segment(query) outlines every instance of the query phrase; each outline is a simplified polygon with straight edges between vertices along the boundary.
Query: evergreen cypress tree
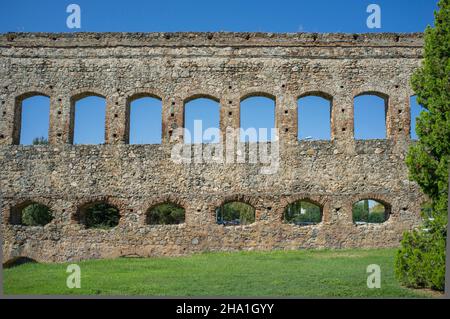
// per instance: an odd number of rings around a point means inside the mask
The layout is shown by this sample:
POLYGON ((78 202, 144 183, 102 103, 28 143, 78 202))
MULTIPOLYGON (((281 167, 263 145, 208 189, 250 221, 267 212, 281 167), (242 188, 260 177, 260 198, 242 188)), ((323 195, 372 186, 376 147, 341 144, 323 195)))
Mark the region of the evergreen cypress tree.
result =
POLYGON ((440 0, 438 4, 440 10, 435 13, 435 26, 426 28, 425 35, 424 62, 412 78, 411 84, 417 96, 417 100, 427 111, 422 112, 417 119, 416 131, 419 138, 418 142, 410 148, 406 161, 410 174, 410 178, 418 183, 424 193, 430 198, 430 202, 425 206, 422 213, 424 220, 422 228, 405 234, 402 241, 402 246, 397 255, 396 262, 396 274, 400 281, 409 286, 418 287, 429 287, 440 290, 444 290, 445 274, 445 252, 447 232, 448 179, 449 174, 450 140, 450 43, 450 0, 440 0))

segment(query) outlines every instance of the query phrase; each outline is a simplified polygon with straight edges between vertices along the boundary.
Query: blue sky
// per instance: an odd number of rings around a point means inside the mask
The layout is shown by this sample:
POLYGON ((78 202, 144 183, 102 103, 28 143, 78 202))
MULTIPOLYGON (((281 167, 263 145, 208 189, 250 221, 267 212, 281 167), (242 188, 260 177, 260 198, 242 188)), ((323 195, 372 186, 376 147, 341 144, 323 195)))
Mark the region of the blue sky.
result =
POLYGON ((145 97, 132 101, 130 105, 130 137, 129 144, 157 144, 161 143, 162 135, 162 104, 161 100, 155 98, 145 97))
MULTIPOLYGON (((218 31, 303 32, 346 32, 350 33, 373 32, 422 32, 426 26, 433 24, 433 13, 437 6, 437 0, 348 0, 344 1, 330 0, 265 1, 261 0, 240 1, 236 0, 222 1, 155 1, 133 0, 123 1, 79 0, 68 1, 54 0, 38 1, 23 0, 3 2, 0 6, 0 32, 94 32, 218 31), (81 29, 68 29, 66 25, 66 8, 71 2, 81 6, 81 29), (368 14, 365 9, 371 2, 381 7, 381 29, 370 29, 365 25, 368 14)), ((130 143, 159 143, 161 138, 160 114, 160 102, 149 99, 135 101, 131 119, 130 143)), ((91 97, 77 103, 75 143, 101 143, 104 138, 104 101, 97 97, 91 97)), ((310 98, 300 101, 299 138, 329 139, 329 109, 321 98, 310 98)), ((359 97, 355 104, 355 138, 384 138, 384 111, 376 97, 359 97)), ((47 136, 48 120, 48 100, 42 96, 24 100, 22 126, 21 143, 29 144, 33 137, 47 136)), ((244 103, 241 121, 243 128, 253 125, 264 127, 273 127, 273 101, 256 97, 244 103)), ((191 102, 190 111, 186 115, 187 128, 196 119, 204 119, 203 128, 217 125, 218 111, 214 101, 202 100, 191 102)), ((413 103, 411 115, 417 115, 419 107, 413 103)))
POLYGON ((128 31, 143 32, 168 31, 251 31, 274 32, 381 32, 410 32, 423 31, 427 24, 432 24, 437 1, 433 0, 344 0, 293 0, 289 1, 277 0, 238 0, 216 1, 208 0, 172 1, 138 0, 116 1, 94 0, 73 0, 69 1, 57 0, 26 0, 14 1, 2 1, 0 13, 0 32, 16 31, 31 32, 69 32, 66 26, 66 7, 72 3, 80 5, 82 16, 82 31, 96 31, 100 32, 113 31, 123 32, 128 31), (380 5, 382 12, 382 28, 375 30, 366 28, 367 6, 372 3, 380 5))

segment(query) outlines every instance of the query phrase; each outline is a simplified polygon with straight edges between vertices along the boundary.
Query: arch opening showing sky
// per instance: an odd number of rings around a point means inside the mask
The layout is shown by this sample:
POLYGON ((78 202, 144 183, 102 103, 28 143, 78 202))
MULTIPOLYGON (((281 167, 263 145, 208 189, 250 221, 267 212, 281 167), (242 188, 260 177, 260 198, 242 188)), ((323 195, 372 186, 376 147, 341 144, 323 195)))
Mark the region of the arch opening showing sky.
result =
POLYGON ((209 98, 197 98, 185 103, 184 116, 185 129, 184 138, 185 143, 189 144, 194 143, 194 144, 201 143, 219 143, 220 139, 219 127, 220 117, 220 103, 209 98))
POLYGON ((20 144, 25 145, 29 145, 33 144, 33 140, 43 138, 44 140, 48 140, 50 109, 50 98, 42 95, 36 95, 23 100, 21 108, 22 113, 21 117, 21 121, 20 144))
MULTIPOLYGON (((185 1, 157 1, 131 0, 126 2, 99 0, 78 0, 74 2, 81 7, 81 29, 69 29, 66 24, 68 14, 65 10, 70 3, 58 0, 39 1, 25 0, 23 1, 5 1, 0 12, 0 32, 179 32, 183 31, 212 32, 226 31, 233 32, 332 32, 359 33, 388 32, 423 32, 427 25, 434 25, 434 12, 437 8, 437 1, 411 0, 379 0, 375 3, 381 7, 381 29, 371 29, 367 27, 366 21, 369 14, 366 10, 370 2, 356 0, 340 1, 318 0, 314 1, 298 0, 285 0, 282 4, 269 0, 247 0, 211 1, 207 0, 185 1)), ((43 99, 24 100, 23 121, 20 143, 30 144, 34 137, 48 137, 48 114, 43 99), (35 107, 27 107, 30 102, 35 107)), ((79 123, 83 122, 80 130, 76 127, 75 143, 104 143, 104 118, 99 101, 90 100, 91 107, 89 111, 82 105, 76 115, 79 123)), ((132 115, 130 137, 131 143, 160 143, 161 136, 146 131, 148 126, 157 127, 158 115, 153 107, 146 108, 138 106, 132 115)), ((363 114, 355 113, 355 138, 386 138, 374 124, 379 122, 381 118, 380 108, 370 108, 363 114)), ((318 125, 308 128, 308 123, 315 122, 316 116, 322 118, 322 107, 317 115, 299 119, 302 124, 299 128, 299 139, 310 136, 314 139, 324 139, 329 136, 328 125, 323 126, 324 120, 317 121, 318 125)), ((264 127, 272 127, 272 113, 263 111, 264 107, 252 114, 256 123, 264 127)), ((416 139, 415 120, 419 112, 412 99, 411 120, 411 138, 416 139)), ((218 126, 216 119, 206 115, 206 125, 218 126)), ((240 115, 246 117, 247 112, 244 108, 240 115)), ((248 127, 247 120, 240 120, 248 127)))
POLYGON ((74 112, 75 116, 74 121, 74 131, 73 144, 103 144, 105 141, 105 126, 106 104, 106 98, 95 96, 89 96, 76 101, 74 104, 75 111, 74 112))
POLYGON ((354 97, 354 138, 358 140, 377 139, 386 139, 386 103, 383 98, 369 94, 354 97))
POLYGON ((143 98, 135 99, 130 104, 130 121, 129 144, 160 144, 162 139, 162 103, 160 99, 149 97, 145 97, 143 98))
POLYGON ((298 140, 331 140, 331 102, 324 98, 317 96, 307 96, 299 99, 297 104, 298 106, 298 114, 297 112, 298 120, 298 140))
POLYGON ((240 139, 241 142, 265 142, 274 140, 275 116, 275 101, 271 98, 260 96, 252 96, 242 100, 240 104, 240 126, 241 130, 240 139))

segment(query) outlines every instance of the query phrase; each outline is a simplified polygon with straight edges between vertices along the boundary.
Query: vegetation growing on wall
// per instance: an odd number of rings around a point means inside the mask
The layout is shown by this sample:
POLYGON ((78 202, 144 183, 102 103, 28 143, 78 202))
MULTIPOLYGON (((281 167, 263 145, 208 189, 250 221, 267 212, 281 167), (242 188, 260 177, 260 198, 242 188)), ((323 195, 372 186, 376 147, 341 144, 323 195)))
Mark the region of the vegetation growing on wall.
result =
POLYGON ((47 139, 43 137, 37 137, 33 139, 32 144, 35 145, 45 145, 49 144, 47 139))

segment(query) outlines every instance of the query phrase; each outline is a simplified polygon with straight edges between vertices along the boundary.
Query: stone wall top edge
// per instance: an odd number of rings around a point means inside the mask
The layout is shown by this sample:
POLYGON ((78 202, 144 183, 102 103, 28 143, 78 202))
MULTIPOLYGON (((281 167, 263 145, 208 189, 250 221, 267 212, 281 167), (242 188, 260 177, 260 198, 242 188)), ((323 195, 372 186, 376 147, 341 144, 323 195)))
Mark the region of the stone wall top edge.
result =
POLYGON ((348 33, 277 33, 233 32, 178 32, 170 33, 166 32, 144 33, 102 33, 79 32, 75 33, 6 33, 0 34, 0 47, 38 47, 42 46, 51 47, 84 47, 145 46, 216 46, 220 47, 227 46, 331 46, 335 45, 342 46, 392 46, 423 47, 423 33, 366 33, 356 34, 348 33))

